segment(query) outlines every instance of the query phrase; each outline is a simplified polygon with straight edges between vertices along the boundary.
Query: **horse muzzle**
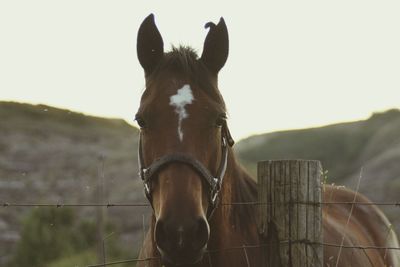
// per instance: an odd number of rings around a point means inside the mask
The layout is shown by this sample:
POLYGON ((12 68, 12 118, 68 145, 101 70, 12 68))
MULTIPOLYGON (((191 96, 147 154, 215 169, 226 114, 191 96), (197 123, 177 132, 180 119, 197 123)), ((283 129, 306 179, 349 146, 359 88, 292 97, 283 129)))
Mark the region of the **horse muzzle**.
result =
POLYGON ((193 220, 178 221, 173 219, 159 219, 156 224, 155 231, 155 240, 163 262, 170 265, 176 266, 190 264, 195 264, 201 260, 206 249, 209 236, 209 226, 207 220, 204 218, 200 217, 193 220))

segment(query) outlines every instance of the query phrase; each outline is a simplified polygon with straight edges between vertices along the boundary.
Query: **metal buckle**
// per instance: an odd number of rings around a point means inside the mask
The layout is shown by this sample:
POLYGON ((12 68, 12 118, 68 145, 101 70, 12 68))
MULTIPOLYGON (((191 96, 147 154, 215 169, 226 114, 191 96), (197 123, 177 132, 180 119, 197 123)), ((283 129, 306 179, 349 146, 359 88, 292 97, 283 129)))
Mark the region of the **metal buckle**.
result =
POLYGON ((217 197, 219 193, 219 191, 217 190, 214 191, 213 189, 212 193, 211 204, 214 206, 216 202, 217 197))
POLYGON ((148 169, 146 168, 141 168, 139 172, 139 174, 140 178, 144 181, 146 180, 145 177, 146 179, 146 174, 148 171, 148 169))
POLYGON ((148 197, 150 196, 150 188, 148 184, 149 183, 144 183, 144 190, 147 198, 148 197))
POLYGON ((213 177, 213 181, 216 188, 219 184, 219 180, 221 180, 217 177, 213 177))
POLYGON ((227 142, 225 136, 223 136, 222 139, 222 145, 223 147, 227 147, 227 142))

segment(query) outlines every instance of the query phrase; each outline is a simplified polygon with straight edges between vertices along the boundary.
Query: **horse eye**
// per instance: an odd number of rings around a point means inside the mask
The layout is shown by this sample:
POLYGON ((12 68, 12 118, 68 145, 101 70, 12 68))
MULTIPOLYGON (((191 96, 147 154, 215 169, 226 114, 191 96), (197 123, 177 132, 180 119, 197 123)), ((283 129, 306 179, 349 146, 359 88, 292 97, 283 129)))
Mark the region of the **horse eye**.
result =
POLYGON ((137 123, 141 129, 145 128, 146 125, 144 120, 140 116, 136 116, 135 119, 137 123))
POLYGON ((226 116, 224 115, 222 115, 218 117, 216 121, 216 126, 218 127, 222 127, 224 124, 226 120, 226 116))

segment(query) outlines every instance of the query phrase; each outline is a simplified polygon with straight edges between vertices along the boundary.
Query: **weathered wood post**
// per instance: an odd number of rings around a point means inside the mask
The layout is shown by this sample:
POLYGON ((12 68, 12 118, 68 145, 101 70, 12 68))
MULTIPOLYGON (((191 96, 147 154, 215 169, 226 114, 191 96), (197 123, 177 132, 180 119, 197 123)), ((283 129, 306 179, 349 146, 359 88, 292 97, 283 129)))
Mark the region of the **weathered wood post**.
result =
POLYGON ((319 161, 307 160, 275 160, 273 161, 264 161, 258 163, 258 169, 259 219, 259 229, 262 237, 267 245, 263 249, 265 257, 263 266, 284 267, 323 267, 323 261, 322 231, 321 186, 322 167, 319 161))

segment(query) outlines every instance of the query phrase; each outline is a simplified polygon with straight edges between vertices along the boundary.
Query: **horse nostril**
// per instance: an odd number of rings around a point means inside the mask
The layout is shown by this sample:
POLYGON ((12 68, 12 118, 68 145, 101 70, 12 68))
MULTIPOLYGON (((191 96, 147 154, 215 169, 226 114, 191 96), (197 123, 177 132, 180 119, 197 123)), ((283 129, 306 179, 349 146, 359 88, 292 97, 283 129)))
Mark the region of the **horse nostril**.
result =
POLYGON ((163 250, 168 250, 168 239, 165 227, 164 228, 164 223, 162 220, 158 220, 156 223, 155 228, 155 240, 158 247, 163 250))
POLYGON ((209 237, 209 227, 208 223, 204 218, 200 217, 197 221, 197 225, 196 230, 194 234, 195 236, 192 243, 194 251, 195 250, 199 250, 205 247, 208 241, 209 237))

